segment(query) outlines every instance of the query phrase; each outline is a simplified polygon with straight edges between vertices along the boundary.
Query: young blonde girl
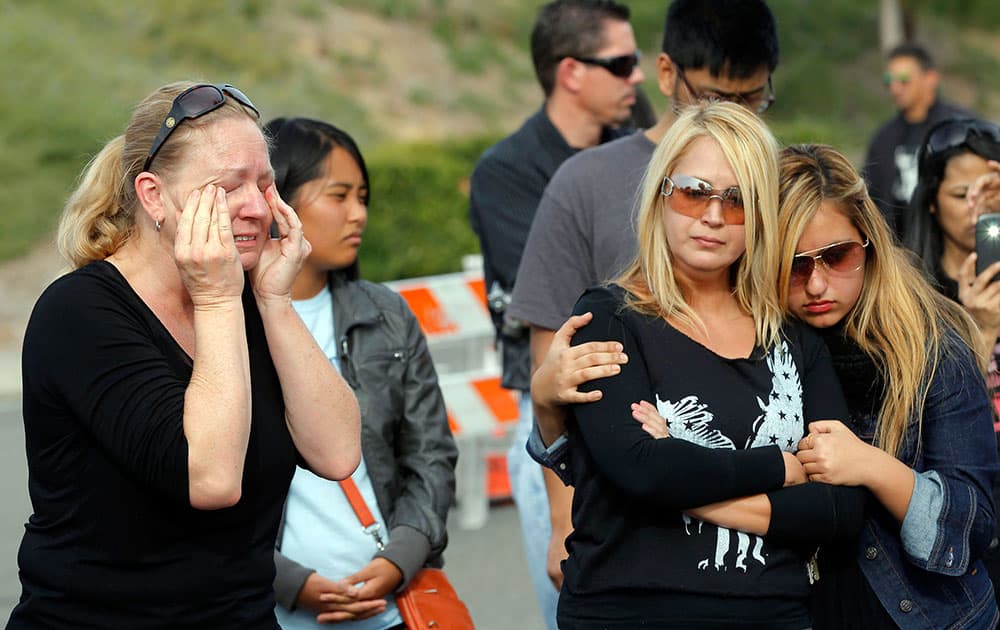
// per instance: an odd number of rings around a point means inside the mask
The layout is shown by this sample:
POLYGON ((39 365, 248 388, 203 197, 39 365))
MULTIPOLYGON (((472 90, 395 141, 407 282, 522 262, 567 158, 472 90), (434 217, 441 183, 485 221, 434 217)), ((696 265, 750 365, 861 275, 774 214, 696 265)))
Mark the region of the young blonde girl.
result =
POLYGON ((979 329, 961 306, 937 293, 894 240, 859 175, 844 156, 828 146, 791 146, 782 153, 780 227, 783 243, 780 291, 784 308, 793 315, 822 329, 851 409, 846 422, 814 422, 798 456, 811 480, 866 487, 875 498, 866 513, 866 525, 859 539, 843 547, 824 550, 816 601, 816 627, 994 628, 999 619, 991 585, 981 559, 996 529, 991 487, 998 465, 982 362, 973 351, 979 344, 979 329), (862 267, 853 270, 815 264, 807 277, 801 267, 807 250, 831 249, 844 234, 869 243, 862 267), (824 314, 809 306, 831 302, 836 305, 824 314))

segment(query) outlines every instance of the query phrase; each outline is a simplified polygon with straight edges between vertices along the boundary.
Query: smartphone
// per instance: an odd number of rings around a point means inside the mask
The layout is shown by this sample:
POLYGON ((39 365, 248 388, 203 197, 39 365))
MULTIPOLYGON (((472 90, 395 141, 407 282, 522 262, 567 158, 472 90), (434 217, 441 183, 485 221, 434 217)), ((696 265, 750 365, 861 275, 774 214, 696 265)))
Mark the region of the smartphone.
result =
POLYGON ((985 269, 995 262, 1000 261, 1000 213, 990 213, 979 216, 976 223, 975 236, 977 257, 976 262, 976 273, 978 277, 985 269))

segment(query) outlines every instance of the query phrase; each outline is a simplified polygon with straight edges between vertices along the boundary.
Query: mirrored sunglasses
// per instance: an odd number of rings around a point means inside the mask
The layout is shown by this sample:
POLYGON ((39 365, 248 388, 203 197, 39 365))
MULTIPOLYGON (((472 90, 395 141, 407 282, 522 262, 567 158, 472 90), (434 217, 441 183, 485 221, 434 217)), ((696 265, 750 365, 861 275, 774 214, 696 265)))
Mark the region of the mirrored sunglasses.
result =
POLYGON ((732 187, 719 191, 713 189, 709 183, 695 177, 681 174, 663 177, 660 194, 670 199, 669 205, 672 210, 685 216, 698 219, 703 217, 711 201, 715 199, 720 201, 723 219, 726 224, 745 224, 745 214, 742 194, 738 187, 732 187))
POLYGON ((792 286, 804 285, 812 277, 817 264, 822 264, 826 271, 832 275, 844 277, 849 276, 861 269, 864 265, 866 256, 865 251, 870 241, 866 239, 864 243, 849 241, 834 243, 821 248, 797 254, 793 257, 790 274, 790 282, 792 286))
POLYGON ((882 79, 884 86, 888 87, 894 82, 906 85, 910 80, 910 75, 906 72, 894 74, 886 71, 883 75, 882 79))
POLYGON ((224 104, 227 94, 233 98, 242 105, 248 107, 259 117, 259 112, 246 95, 240 90, 229 84, 199 84, 191 87, 179 94, 173 101, 171 108, 151 146, 143 166, 143 171, 148 171, 153 160, 171 134, 180 124, 186 120, 199 117, 217 109, 224 104))
POLYGON ((616 77, 627 79, 631 76, 639 62, 641 55, 637 50, 635 53, 612 57, 571 57, 575 60, 585 64, 597 66, 606 70, 616 77))

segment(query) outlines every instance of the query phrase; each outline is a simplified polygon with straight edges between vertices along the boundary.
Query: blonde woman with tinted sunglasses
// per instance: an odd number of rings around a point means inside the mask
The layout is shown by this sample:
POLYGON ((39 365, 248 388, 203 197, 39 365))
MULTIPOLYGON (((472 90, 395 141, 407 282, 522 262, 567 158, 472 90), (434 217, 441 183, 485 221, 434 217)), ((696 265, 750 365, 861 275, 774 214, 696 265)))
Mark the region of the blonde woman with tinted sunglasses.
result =
MULTIPOLYGON (((993 535, 995 518, 989 490, 998 466, 984 381, 973 351, 979 335, 974 323, 958 306, 935 292, 895 242, 856 171, 845 157, 827 146, 791 146, 782 153, 779 229, 782 235, 779 289, 784 311, 820 330, 829 348, 850 409, 846 423, 826 420, 812 423, 796 454, 812 482, 868 488, 873 498, 865 513, 865 525, 859 537, 830 543, 818 555, 819 578, 813 597, 814 628, 994 628, 998 618, 992 587, 981 558, 993 535)), ((683 437, 665 423, 651 403, 635 404, 634 415, 654 437, 683 437)), ((755 515, 745 513, 732 521, 739 527, 752 527, 755 515)))
MULTIPOLYGON (((812 552, 818 543, 852 535, 860 527, 863 494, 855 489, 804 483, 804 472, 794 454, 809 421, 847 416, 841 393, 827 385, 836 377, 822 342, 803 325, 784 325, 777 293, 777 145, 763 123, 745 109, 729 103, 709 103, 685 111, 660 143, 647 170, 638 220, 639 250, 635 262, 612 284, 591 289, 580 298, 575 312, 592 312, 593 322, 577 333, 574 343, 611 339, 631 357, 616 375, 589 383, 583 389, 601 388, 601 400, 569 407, 570 455, 576 487, 559 610, 560 628, 727 627, 736 622, 799 630, 811 626, 807 606, 812 552), (632 419, 630 403, 653 400, 679 439, 655 440, 632 419)), ((535 399, 537 414, 558 417, 565 410, 535 399)))

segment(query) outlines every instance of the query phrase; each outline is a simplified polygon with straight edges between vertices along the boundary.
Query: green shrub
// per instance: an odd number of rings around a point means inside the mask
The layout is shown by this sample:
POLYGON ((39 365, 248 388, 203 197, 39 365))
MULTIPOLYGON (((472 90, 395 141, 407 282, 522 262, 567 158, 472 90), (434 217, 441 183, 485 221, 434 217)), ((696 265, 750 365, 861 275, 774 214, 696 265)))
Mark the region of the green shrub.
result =
POLYGON ((993 30, 1000 26, 1000 5, 994 0, 960 0, 956 2, 944 2, 940 0, 907 0, 906 4, 912 11, 936 15, 949 20, 960 26, 971 27, 980 29, 993 30))
MULTIPOLYGON (((462 187, 479 153, 493 138, 385 146, 398 140, 395 129, 369 113, 372 86, 388 94, 402 89, 406 106, 482 119, 479 131, 511 132, 516 125, 507 118, 511 107, 535 107, 537 91, 528 52, 529 33, 542 0, 340 0, 293 0, 284 4, 252 0, 151 0, 145 3, 0 0, 0 70, 8 98, 0 100, 0 204, 8 228, 0 232, 0 260, 20 255, 47 234, 84 164, 107 140, 121 132, 134 104, 158 84, 184 78, 228 80, 252 95, 264 116, 297 115, 330 120, 350 132, 371 155, 374 205, 362 258, 367 277, 385 279, 458 269, 461 255, 478 250, 467 223, 467 199, 462 187), (385 19, 429 32, 446 47, 448 70, 460 80, 400 85, 387 80, 385 62, 375 51, 331 46, 312 50, 296 37, 305 22, 321 25, 331 11, 346 8, 385 19), (481 76, 502 89, 480 89, 474 79, 481 76)), ((866 0, 819 3, 806 0, 768 0, 778 23, 782 62, 774 78, 778 101, 766 117, 782 141, 826 141, 856 157, 878 124, 892 115, 892 106, 879 82, 883 62, 877 47, 878 3, 866 0)), ((993 0, 965 0, 950 4, 937 0, 906 0, 921 24, 941 32, 933 43, 955 51, 942 59, 947 80, 961 84, 971 105, 987 117, 996 117, 996 91, 987 79, 999 74, 990 27, 1000 24, 1000 4, 993 0)), ((646 90, 661 112, 666 105, 656 88, 653 59, 659 50, 666 0, 624 0, 630 6, 637 40, 645 54, 646 90)))
POLYGON ((372 202, 360 258, 362 273, 368 280, 379 281, 460 271, 462 255, 479 252, 478 242, 468 223, 468 179, 480 154, 498 139, 491 136, 431 143, 425 142, 381 147, 366 154, 366 161, 370 173, 372 202))

